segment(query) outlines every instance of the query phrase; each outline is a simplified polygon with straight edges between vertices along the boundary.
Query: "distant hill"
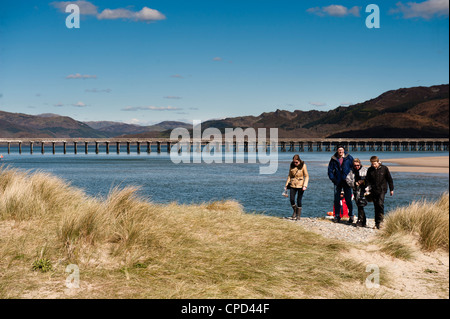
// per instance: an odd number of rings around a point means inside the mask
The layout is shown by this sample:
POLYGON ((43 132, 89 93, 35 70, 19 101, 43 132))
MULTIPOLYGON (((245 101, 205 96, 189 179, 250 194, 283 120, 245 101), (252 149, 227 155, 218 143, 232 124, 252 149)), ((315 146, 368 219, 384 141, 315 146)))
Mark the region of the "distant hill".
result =
POLYGON ((387 92, 374 99, 348 107, 344 109, 330 111, 321 121, 308 124, 308 128, 326 129, 329 125, 336 131, 329 134, 330 137, 347 137, 351 136, 370 137, 449 137, 449 84, 440 86, 404 88, 387 92), (338 126, 344 125, 345 129, 338 126))
POLYGON ((0 137, 5 138, 10 137, 14 137, 18 138, 23 137, 39 137, 43 138, 54 137, 106 137, 105 135, 82 122, 77 121, 71 118, 54 114, 30 115, 19 113, 13 113, 0 111, 0 137))
POLYGON ((104 121, 99 121, 95 122, 84 122, 88 125, 94 129, 109 137, 156 137, 160 136, 159 132, 173 129, 179 127, 183 127, 187 128, 192 127, 192 124, 188 124, 183 122, 171 121, 164 121, 160 123, 154 125, 148 126, 143 126, 139 125, 122 123, 118 122, 104 121))
POLYGON ((139 137, 140 134, 146 137, 154 137, 165 136, 161 132, 178 127, 192 127, 192 125, 182 122, 170 121, 166 121, 150 126, 143 126, 123 123, 110 121, 86 122, 81 122, 65 116, 61 116, 57 114, 47 113, 36 115, 30 115, 19 113, 13 113, 0 111, 0 138, 13 138, 30 137, 43 138, 58 137, 75 138, 79 137, 92 138, 101 138, 131 136, 139 137))
MULTIPOLYGON (((219 128, 223 133, 226 128, 246 127, 261 128, 278 128, 278 137, 316 138, 333 137, 337 138, 341 137, 382 138, 449 137, 449 84, 427 87, 421 87, 403 88, 386 92, 375 98, 367 101, 346 107, 341 106, 329 111, 305 111, 297 110, 293 111, 279 110, 263 113, 258 116, 243 116, 202 122, 202 130, 211 127, 219 128)), ((168 137, 174 128, 181 127, 192 129, 192 124, 173 121, 166 121, 150 126, 144 126, 107 121, 89 122, 80 122, 68 117, 48 113, 35 116, 23 114, 0 111, 0 137, 133 137, 137 138, 154 137, 168 137)))
POLYGON ((136 125, 110 121, 92 121, 88 122, 83 122, 97 131, 106 136, 109 137, 121 136, 121 135, 141 133, 147 131, 145 126, 136 125))
POLYGON ((411 137, 449 137, 449 84, 429 87, 422 87, 404 88, 386 92, 371 100, 346 107, 341 106, 329 111, 291 111, 277 110, 273 112, 263 113, 258 116, 246 116, 207 121, 202 124, 202 130, 212 126, 220 129, 238 127, 244 128, 249 127, 257 128, 262 127, 278 127, 278 137, 352 137, 373 138, 396 137, 402 138, 411 137))

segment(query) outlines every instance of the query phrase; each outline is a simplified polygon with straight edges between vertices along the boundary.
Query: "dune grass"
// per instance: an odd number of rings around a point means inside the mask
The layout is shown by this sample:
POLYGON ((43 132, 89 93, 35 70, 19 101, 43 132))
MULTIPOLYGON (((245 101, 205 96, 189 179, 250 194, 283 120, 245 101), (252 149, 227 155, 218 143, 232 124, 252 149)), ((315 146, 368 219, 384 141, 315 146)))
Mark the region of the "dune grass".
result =
POLYGON ((432 202, 426 200, 413 202, 408 206, 399 208, 389 213, 385 220, 383 229, 380 233, 381 242, 383 251, 395 257, 407 260, 413 258, 415 249, 414 244, 417 243, 420 250, 427 251, 434 251, 441 249, 449 253, 449 193, 444 193, 439 200, 432 202))
POLYGON ((60 179, 43 172, 26 172, 1 166, 0 171, 0 298, 267 298, 336 298, 339 292, 355 283, 362 284, 366 277, 365 266, 343 257, 345 246, 307 231, 291 223, 272 217, 244 213, 240 204, 234 201, 221 201, 191 205, 153 203, 141 195, 137 187, 114 188, 106 198, 93 198, 60 179), (80 289, 67 289, 65 282, 68 275, 64 270, 73 263, 80 270, 80 289))

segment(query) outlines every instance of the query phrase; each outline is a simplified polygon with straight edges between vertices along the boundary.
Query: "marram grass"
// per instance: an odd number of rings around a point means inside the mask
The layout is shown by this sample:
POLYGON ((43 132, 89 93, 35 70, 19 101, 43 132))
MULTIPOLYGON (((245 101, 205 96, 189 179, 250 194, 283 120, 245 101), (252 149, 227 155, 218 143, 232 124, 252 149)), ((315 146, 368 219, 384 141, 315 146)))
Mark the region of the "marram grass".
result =
POLYGON ((416 201, 405 207, 398 208, 387 215, 384 226, 380 234, 382 245, 382 250, 398 258, 406 259, 407 260, 413 258, 415 248, 413 244, 416 242, 421 250, 426 251, 445 250, 448 254, 449 248, 449 194, 445 193, 436 201, 416 201))
POLYGON ((244 213, 240 204, 234 201, 221 201, 191 205, 153 203, 141 195, 137 187, 114 188, 106 198, 93 198, 58 178, 43 172, 28 172, 0 167, 0 298, 236 298, 335 298, 347 287, 363 284, 366 277, 365 266, 343 257, 344 245, 324 238, 278 218, 244 213), (80 288, 68 290, 65 281, 68 275, 65 271, 68 265, 77 265, 80 277, 80 288), (46 271, 35 271, 44 262, 46 271))

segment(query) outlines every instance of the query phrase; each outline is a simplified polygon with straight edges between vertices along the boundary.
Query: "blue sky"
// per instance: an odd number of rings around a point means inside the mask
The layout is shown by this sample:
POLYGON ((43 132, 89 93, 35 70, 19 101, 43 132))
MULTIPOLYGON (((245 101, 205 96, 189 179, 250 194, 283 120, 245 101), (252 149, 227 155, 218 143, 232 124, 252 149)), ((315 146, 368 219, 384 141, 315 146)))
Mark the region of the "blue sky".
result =
POLYGON ((449 82, 449 35, 448 0, 406 1, 291 1, 247 0, 181 1, 175 0, 153 1, 47 1, 1 0, 0 5, 0 110, 30 114, 55 113, 84 121, 106 120, 140 124, 151 124, 166 120, 190 121, 258 114, 277 110, 329 110, 338 106, 366 101, 386 91, 404 87, 437 85, 449 82), (68 3, 78 4, 81 10, 80 28, 67 29, 65 8, 68 3), (380 28, 367 29, 365 8, 373 2, 380 8, 380 28))

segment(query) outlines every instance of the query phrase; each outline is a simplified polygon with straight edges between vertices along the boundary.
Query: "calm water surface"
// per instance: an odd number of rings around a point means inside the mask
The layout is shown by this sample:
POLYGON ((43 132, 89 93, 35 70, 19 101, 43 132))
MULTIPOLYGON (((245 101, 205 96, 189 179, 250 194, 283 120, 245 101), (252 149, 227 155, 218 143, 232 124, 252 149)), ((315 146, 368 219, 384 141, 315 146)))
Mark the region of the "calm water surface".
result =
MULTIPOLYGON (((89 195, 106 197, 111 188, 118 185, 122 187, 130 185, 140 186, 140 194, 155 202, 162 203, 176 202, 183 203, 195 203, 229 199, 237 200, 242 204, 246 212, 264 214, 274 216, 286 216, 292 214, 288 199, 281 196, 286 180, 290 162, 294 153, 286 152, 278 152, 278 169, 274 175, 259 175, 259 168, 269 164, 229 163, 198 164, 190 163, 174 164, 167 153, 115 154, 69 154, 63 155, 61 150, 57 150, 57 154, 25 154, 19 155, 14 148, 9 156, 5 148, 0 148, 4 158, 1 163, 11 167, 28 170, 40 170, 49 172, 68 181, 74 186, 81 188, 89 195)), ((332 209, 333 186, 327 175, 327 165, 333 153, 323 152, 307 152, 299 154, 306 163, 310 176, 309 188, 304 195, 302 217, 321 217, 332 209)), ((395 186, 394 197, 387 196, 385 204, 386 213, 398 206, 404 206, 414 200, 425 199, 434 200, 449 189, 449 174, 400 173, 392 172, 395 186)), ((368 162, 371 155, 378 155, 382 161, 386 158, 397 158, 425 156, 446 156, 449 152, 379 152, 375 154, 368 152, 351 152, 352 156, 368 162)), ((366 209, 369 218, 373 218, 374 214, 373 206, 370 202, 366 209)))

